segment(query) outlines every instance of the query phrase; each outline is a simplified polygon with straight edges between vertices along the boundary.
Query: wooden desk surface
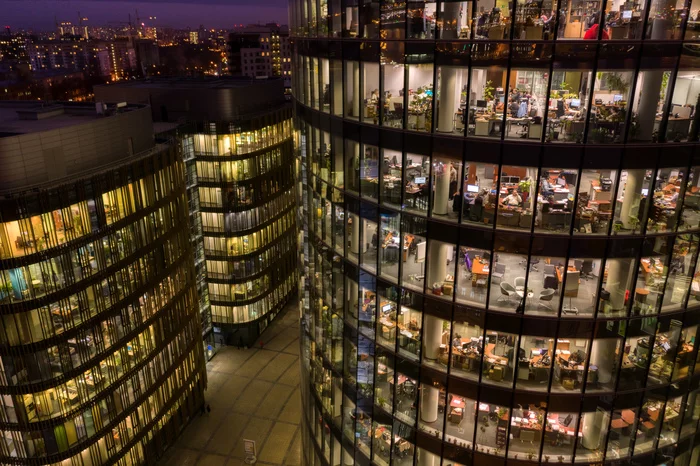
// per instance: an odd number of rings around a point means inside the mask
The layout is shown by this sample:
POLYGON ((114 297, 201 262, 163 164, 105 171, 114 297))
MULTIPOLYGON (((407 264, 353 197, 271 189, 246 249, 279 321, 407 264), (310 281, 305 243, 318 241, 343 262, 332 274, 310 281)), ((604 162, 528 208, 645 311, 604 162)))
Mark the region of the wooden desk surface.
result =
MULTIPOLYGON (((556 271, 558 280, 559 282, 563 282, 563 267, 556 267, 556 271)), ((575 272, 578 270, 573 266, 568 266, 568 271, 571 272, 575 272)))
POLYGON ((472 273, 475 274, 484 275, 488 275, 489 273, 489 265, 488 261, 484 261, 483 265, 479 259, 478 261, 475 257, 475 259, 472 263, 472 273))

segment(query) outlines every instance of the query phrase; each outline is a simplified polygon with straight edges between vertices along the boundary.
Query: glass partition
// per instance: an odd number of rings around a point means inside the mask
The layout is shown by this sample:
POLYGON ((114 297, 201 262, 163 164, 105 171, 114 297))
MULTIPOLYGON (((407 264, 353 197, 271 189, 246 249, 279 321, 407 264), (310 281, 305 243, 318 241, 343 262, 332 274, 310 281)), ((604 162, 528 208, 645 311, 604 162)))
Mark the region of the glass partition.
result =
POLYGON ((535 230, 551 233, 566 234, 570 233, 576 186, 579 181, 578 171, 553 168, 542 168, 538 187, 537 210, 537 216, 535 220, 535 230))
POLYGON ((506 114, 506 139, 521 139, 541 141, 543 136, 543 120, 546 110, 546 98, 549 70, 517 69, 511 69, 506 114))

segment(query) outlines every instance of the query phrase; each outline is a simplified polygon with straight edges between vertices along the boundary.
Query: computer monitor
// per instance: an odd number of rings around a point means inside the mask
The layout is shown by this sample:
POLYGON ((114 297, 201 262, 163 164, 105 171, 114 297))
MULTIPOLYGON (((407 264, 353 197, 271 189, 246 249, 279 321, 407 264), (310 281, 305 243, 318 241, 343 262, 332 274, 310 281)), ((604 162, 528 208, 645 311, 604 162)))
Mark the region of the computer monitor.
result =
POLYGON ((426 182, 426 177, 415 177, 414 180, 415 183, 418 184, 425 184, 426 182))
POLYGON ((383 312, 387 312, 391 310, 392 309, 392 305, 391 304, 387 304, 383 306, 382 309, 383 312))
POLYGON ((479 108, 486 108, 487 106, 487 101, 485 100, 477 100, 476 103, 476 107, 479 108))
POLYGON ((619 102, 623 100, 623 95, 619 94, 615 94, 613 97, 613 102, 619 102))
POLYGON ((571 99, 570 105, 569 103, 570 108, 574 108, 578 109, 579 108, 581 104, 581 100, 579 99, 571 99))
POLYGON ((671 345, 667 342, 666 342, 662 344, 662 347, 665 349, 663 350, 669 351, 671 347, 671 345))
POLYGON ((649 189, 645 188, 646 189, 642 189, 641 193, 643 196, 647 196, 649 191, 649 189))
POLYGON ((479 187, 476 185, 468 185, 467 188, 467 192, 474 193, 478 193, 479 191, 479 187))
POLYGON ((557 180, 557 184, 560 186, 566 186, 566 180, 563 178, 558 178, 557 180))
POLYGON ((622 12, 622 19, 631 19, 632 17, 632 10, 627 10, 622 12))

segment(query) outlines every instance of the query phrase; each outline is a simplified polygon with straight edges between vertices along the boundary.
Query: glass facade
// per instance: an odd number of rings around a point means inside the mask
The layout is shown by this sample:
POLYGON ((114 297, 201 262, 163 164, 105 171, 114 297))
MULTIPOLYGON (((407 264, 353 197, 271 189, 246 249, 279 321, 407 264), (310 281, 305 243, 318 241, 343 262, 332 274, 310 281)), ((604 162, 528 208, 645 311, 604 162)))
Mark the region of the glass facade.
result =
POLYGON ((5 192, 0 203, 0 319, 0 464, 134 465, 151 463, 176 432, 202 405, 206 378, 189 234, 184 165, 177 145, 159 145, 106 171, 91 173, 21 192, 5 192))
POLYGON ((199 122, 181 128, 180 133, 189 179, 189 198, 193 227, 193 241, 200 280, 200 302, 211 309, 211 323, 229 344, 250 345, 263 330, 296 290, 297 275, 296 226, 294 184, 291 107, 283 105, 259 118, 237 123, 199 122))
POLYGON ((301 285, 305 465, 503 465, 508 464, 659 465, 692 466, 700 463, 700 370, 696 336, 700 315, 700 209, 699 88, 692 87, 700 66, 700 45, 695 30, 698 4, 563 0, 559 3, 458 1, 354 3, 342 0, 325 5, 328 14, 311 22, 315 2, 291 0, 290 7, 294 45, 297 169, 301 258, 306 276, 301 285))

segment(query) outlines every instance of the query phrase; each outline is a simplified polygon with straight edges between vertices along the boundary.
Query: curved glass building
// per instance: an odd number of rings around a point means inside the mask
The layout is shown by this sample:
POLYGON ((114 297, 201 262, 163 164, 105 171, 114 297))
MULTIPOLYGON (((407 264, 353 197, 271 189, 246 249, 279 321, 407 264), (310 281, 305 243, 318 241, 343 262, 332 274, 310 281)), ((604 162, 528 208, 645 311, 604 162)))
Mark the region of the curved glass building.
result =
POLYGON ((177 144, 153 144, 150 110, 144 106, 106 107, 80 104, 38 105, 34 102, 12 102, 0 104, 0 186, 0 377, 0 463, 4 465, 50 464, 91 466, 151 464, 202 404, 206 380, 192 252, 190 248, 184 162, 177 144))
POLYGON ((202 79, 167 77, 131 81, 95 87, 97 101, 149 103, 156 122, 182 123, 174 133, 181 144, 186 165, 191 225, 202 320, 202 333, 208 343, 221 342, 239 346, 252 345, 297 290, 298 267, 297 263, 294 182, 294 164, 292 106, 285 98, 284 79, 254 79, 230 76, 202 79))
POLYGON ((304 434, 306 465, 473 465, 536 464, 695 465, 700 462, 698 325, 700 318, 700 154, 697 142, 700 128, 700 31, 697 2, 578 0, 533 2, 492 0, 419 2, 334 0, 290 1, 294 54, 294 87, 305 280, 302 285, 304 434))

